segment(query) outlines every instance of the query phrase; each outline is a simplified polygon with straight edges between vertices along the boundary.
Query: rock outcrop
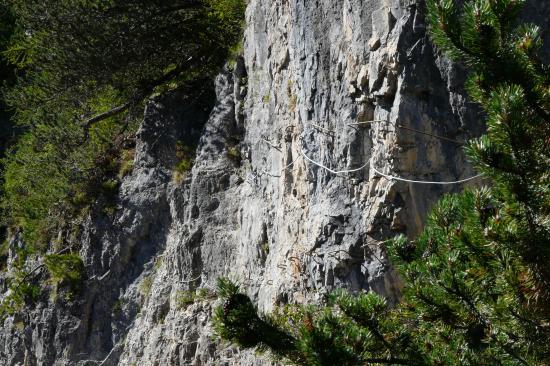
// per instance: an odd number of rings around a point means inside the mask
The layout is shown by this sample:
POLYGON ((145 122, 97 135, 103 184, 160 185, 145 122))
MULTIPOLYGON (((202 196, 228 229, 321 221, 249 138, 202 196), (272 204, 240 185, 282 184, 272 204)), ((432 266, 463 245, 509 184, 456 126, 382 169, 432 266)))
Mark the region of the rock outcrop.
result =
POLYGON ((80 253, 86 264, 87 278, 81 298, 73 300, 44 298, 33 308, 6 320, 0 334, 0 364, 5 365, 256 365, 268 363, 253 353, 240 351, 215 341, 210 320, 215 301, 211 294, 219 275, 236 279, 264 312, 284 303, 321 301, 329 290, 342 286, 353 291, 376 291, 395 301, 399 295, 400 281, 389 268, 382 243, 397 234, 418 235, 430 206, 444 193, 458 190, 465 185, 415 184, 384 177, 379 173, 420 181, 454 181, 474 176, 460 143, 483 132, 476 106, 470 103, 463 90, 464 70, 436 52, 427 35, 423 2, 400 0, 249 0, 242 57, 218 76, 211 94, 195 96, 190 92, 179 92, 150 101, 138 134, 133 172, 122 183, 115 216, 106 216, 100 209, 91 213, 83 228, 80 253), (180 144, 197 147, 194 165, 187 174, 174 174, 180 144))

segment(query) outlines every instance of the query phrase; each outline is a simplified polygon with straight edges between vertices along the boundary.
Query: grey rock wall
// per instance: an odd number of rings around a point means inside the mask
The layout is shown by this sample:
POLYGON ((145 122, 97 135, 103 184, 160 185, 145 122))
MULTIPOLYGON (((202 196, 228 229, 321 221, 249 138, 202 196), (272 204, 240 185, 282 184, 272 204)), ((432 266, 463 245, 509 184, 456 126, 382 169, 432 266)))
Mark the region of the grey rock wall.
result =
POLYGON ((422 185, 386 179, 374 171, 415 180, 444 181, 466 178, 474 175, 458 143, 425 135, 434 134, 461 142, 483 132, 476 107, 469 102, 463 90, 464 71, 437 53, 427 38, 423 4, 415 1, 369 0, 249 0, 243 57, 217 77, 212 94, 197 98, 184 91, 150 101, 137 137, 134 171, 123 181, 116 214, 108 217, 99 209, 91 214, 84 226, 80 252, 87 266, 88 278, 82 297, 71 302, 44 298, 37 306, 14 318, 7 319, 0 334, 0 365, 261 365, 269 362, 250 352, 243 352, 214 340, 210 320, 215 301, 211 294, 219 275, 237 280, 264 312, 284 303, 321 301, 329 290, 342 286, 353 291, 376 291, 396 302, 401 282, 389 268, 382 243, 397 234, 418 235, 430 207, 443 193, 460 190, 460 185, 422 185), (178 144, 198 145, 193 169, 183 177, 174 174, 178 144), (183 301, 187 294, 202 289, 201 296, 190 304, 183 301))

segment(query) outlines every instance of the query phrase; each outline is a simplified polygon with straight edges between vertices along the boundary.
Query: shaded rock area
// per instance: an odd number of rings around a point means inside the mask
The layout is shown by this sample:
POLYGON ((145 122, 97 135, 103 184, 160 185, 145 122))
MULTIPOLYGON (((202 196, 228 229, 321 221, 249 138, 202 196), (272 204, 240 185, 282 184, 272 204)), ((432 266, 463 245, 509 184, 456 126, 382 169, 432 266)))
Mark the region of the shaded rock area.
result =
POLYGON ((417 236, 432 204, 444 193, 457 191, 465 185, 424 185, 386 179, 375 171, 414 180, 451 181, 475 176, 459 144, 483 132, 477 107, 469 102, 462 87, 465 71, 439 54, 427 37, 423 2, 388 0, 249 0, 243 56, 219 75, 211 92, 197 96, 188 89, 149 101, 137 138, 134 171, 123 181, 115 215, 105 215, 99 208, 91 213, 83 228, 80 245, 88 274, 81 298, 70 301, 45 297, 34 307, 6 320, 0 334, 0 365, 264 365, 270 362, 251 352, 239 351, 214 339, 210 319, 216 299, 212 294, 218 276, 227 276, 238 281, 263 312, 285 303, 322 301, 330 290, 341 286, 355 292, 374 290, 394 302, 399 298, 400 279, 390 270, 383 248, 384 241, 398 234, 417 236), (196 156, 191 171, 176 174, 179 148, 196 145, 196 156), (200 289, 202 294, 187 302, 186 295, 200 289))

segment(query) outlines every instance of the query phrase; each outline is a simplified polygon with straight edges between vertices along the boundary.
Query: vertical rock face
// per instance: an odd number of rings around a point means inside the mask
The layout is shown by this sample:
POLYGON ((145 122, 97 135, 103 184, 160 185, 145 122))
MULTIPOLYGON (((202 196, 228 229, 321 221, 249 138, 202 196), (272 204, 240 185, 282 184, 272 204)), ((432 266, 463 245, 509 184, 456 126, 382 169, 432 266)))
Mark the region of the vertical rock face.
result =
POLYGON ((482 132, 476 107, 469 103, 462 88, 465 72, 439 55, 427 38, 423 4, 412 1, 372 0, 249 0, 243 55, 231 70, 220 73, 215 83, 216 98, 203 95, 198 99, 183 91, 150 102, 138 134, 134 170, 122 183, 117 212, 112 218, 95 211, 89 218, 83 234, 81 254, 87 266, 88 276, 82 298, 71 303, 46 296, 37 306, 6 322, 0 333, 0 358, 5 365, 195 365, 218 364, 250 365, 267 363, 250 352, 241 352, 213 341, 210 319, 214 301, 210 293, 218 276, 227 276, 241 283, 263 311, 290 302, 319 301, 327 291, 340 286, 355 291, 378 291, 394 302, 399 293, 400 281, 388 268, 382 242, 400 233, 413 237, 419 232, 430 205, 444 193, 460 189, 460 185, 417 184, 388 179, 378 173, 420 181, 452 181, 474 176, 459 143, 482 132), (175 173, 181 145, 197 146, 194 165, 188 173, 175 173), (190 293, 202 288, 201 295, 189 301, 190 293))

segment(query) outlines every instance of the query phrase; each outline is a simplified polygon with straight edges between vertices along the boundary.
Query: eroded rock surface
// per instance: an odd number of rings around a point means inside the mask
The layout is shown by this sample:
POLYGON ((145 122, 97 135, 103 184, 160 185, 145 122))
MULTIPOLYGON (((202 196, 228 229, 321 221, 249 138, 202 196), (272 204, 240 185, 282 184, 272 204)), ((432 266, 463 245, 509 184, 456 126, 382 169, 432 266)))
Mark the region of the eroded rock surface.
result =
POLYGON ((238 280, 263 311, 285 303, 320 301, 329 290, 342 286, 353 291, 375 290, 394 302, 399 294, 400 281, 388 268, 382 242, 400 233, 413 237, 419 232, 430 206, 444 193, 460 189, 460 185, 422 185, 387 179, 375 172, 416 180, 451 181, 474 176, 459 143, 480 134, 483 127, 477 118, 479 111, 468 101, 462 88, 465 72, 435 51, 426 34, 423 3, 411 1, 373 0, 251 0, 248 4, 243 56, 230 71, 221 72, 215 84, 216 99, 204 96, 199 100, 183 92, 150 101, 138 135, 134 170, 123 182, 115 216, 106 216, 100 211, 92 213, 84 227, 80 252, 86 263, 88 276, 82 298, 71 302, 46 297, 34 308, 6 320, 0 336, 0 364, 13 365, 252 365, 269 363, 250 352, 242 352, 214 341, 210 318, 215 302, 210 293, 220 275, 238 280), (188 174, 176 176, 177 150, 180 143, 197 146, 194 166, 188 174), (184 301, 185 295, 202 288, 202 296, 191 302, 184 301))

